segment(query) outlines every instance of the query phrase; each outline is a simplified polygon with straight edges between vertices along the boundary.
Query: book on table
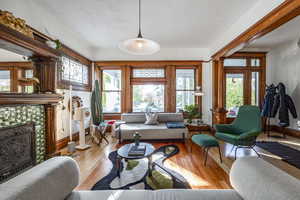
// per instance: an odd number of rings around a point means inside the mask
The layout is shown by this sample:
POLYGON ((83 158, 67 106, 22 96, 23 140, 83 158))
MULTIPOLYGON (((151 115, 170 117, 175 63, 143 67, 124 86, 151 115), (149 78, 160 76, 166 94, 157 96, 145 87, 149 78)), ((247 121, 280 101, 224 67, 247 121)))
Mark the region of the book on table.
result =
POLYGON ((138 145, 140 146, 133 145, 130 149, 128 153, 129 156, 143 156, 145 155, 146 147, 145 145, 138 145))

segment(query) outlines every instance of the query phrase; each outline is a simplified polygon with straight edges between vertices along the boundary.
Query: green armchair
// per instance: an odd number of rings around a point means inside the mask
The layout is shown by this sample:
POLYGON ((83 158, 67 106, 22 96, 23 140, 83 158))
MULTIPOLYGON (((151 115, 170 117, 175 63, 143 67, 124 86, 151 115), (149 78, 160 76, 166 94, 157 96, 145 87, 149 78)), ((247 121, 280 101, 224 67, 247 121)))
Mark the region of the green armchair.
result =
POLYGON ((215 125, 216 131, 216 137, 220 140, 224 141, 233 145, 233 149, 235 146, 235 160, 238 148, 248 148, 253 149, 258 156, 260 156, 253 147, 255 146, 257 137, 261 132, 261 121, 260 110, 257 106, 245 105, 239 108, 238 114, 235 120, 230 124, 219 124, 215 125))

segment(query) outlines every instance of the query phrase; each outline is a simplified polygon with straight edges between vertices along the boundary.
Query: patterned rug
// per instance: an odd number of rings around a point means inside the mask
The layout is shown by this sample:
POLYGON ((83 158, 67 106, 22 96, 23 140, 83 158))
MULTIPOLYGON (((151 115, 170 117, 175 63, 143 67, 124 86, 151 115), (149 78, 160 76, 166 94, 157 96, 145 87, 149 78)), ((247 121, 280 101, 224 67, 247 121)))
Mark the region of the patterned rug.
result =
POLYGON ((117 175, 117 169, 116 165, 117 151, 112 152, 109 154, 109 158, 113 165, 113 167, 109 174, 100 180, 93 186, 92 190, 98 190, 137 189, 148 189, 152 190, 159 189, 190 189, 191 187, 187 182, 185 178, 178 173, 165 167, 164 165, 164 161, 169 158, 175 155, 179 152, 179 148, 175 145, 167 145, 159 148, 153 153, 152 158, 154 165, 151 178, 147 175, 149 174, 148 167, 148 159, 144 158, 145 159, 131 160, 125 161, 125 159, 122 159, 121 166, 121 170, 120 179, 117 175))
POLYGON ((269 142, 263 141, 261 142, 256 142, 256 145, 261 148, 264 149, 269 152, 282 158, 282 160, 300 169, 300 151, 296 149, 290 147, 279 143, 277 142, 269 142))

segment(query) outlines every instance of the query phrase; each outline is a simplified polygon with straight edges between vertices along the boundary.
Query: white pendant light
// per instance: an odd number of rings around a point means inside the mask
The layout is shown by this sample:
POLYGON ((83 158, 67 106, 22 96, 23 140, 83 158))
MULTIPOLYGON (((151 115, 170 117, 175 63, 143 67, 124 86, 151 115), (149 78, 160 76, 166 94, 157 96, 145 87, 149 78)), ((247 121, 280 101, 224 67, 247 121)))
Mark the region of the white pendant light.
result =
POLYGON ((130 54, 137 55, 150 55, 155 53, 159 51, 160 49, 160 45, 154 41, 147 39, 143 38, 141 31, 141 0, 139 0, 139 32, 137 38, 129 39, 124 41, 119 44, 119 47, 121 50, 130 54))

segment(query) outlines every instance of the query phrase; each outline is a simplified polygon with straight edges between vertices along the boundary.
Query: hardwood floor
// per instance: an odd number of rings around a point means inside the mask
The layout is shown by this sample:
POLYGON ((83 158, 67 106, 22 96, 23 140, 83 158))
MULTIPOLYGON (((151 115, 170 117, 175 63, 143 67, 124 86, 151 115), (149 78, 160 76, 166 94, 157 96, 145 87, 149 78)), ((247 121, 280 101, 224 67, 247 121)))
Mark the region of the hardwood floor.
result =
MULTIPOLYGON (((198 146, 193 146, 192 154, 189 147, 188 149, 185 143, 175 141, 177 142, 153 142, 152 144, 157 148, 164 145, 170 144, 174 144, 178 146, 180 150, 178 154, 170 158, 165 161, 165 166, 183 175, 189 183, 193 189, 227 189, 231 188, 228 175, 219 166, 213 159, 208 158, 206 168, 203 164, 204 160, 202 151, 198 146)), ((89 190, 96 182, 109 173, 112 167, 112 164, 108 158, 109 153, 119 147, 117 143, 116 139, 109 137, 109 144, 103 144, 100 146, 93 144, 91 148, 85 151, 79 151, 75 153, 74 158, 78 163, 80 168, 80 185, 75 189, 82 190, 89 190)), ((63 153, 66 151, 64 148, 63 153)))
MULTIPOLYGON (((157 148, 169 144, 175 144, 180 148, 180 153, 166 160, 164 165, 169 168, 176 171, 185 177, 193 189, 227 189, 231 188, 228 174, 230 170, 231 166, 234 161, 234 150, 231 153, 232 145, 226 143, 220 142, 222 154, 223 162, 220 164, 219 156, 217 148, 211 148, 207 162, 207 166, 203 166, 204 159, 202 149, 190 142, 184 143, 176 141, 172 142, 150 142, 157 148)), ((109 153, 121 146, 117 142, 117 140, 109 136, 109 144, 104 143, 100 146, 93 144, 88 139, 88 143, 92 145, 92 147, 85 151, 77 151, 72 157, 77 161, 80 168, 80 183, 76 190, 89 190, 98 181, 109 173, 112 167, 112 164, 108 158, 109 153)), ((279 168, 293 176, 300 179, 300 170, 290 165, 268 152, 258 147, 255 147, 258 152, 263 156, 261 157, 279 168)), ((269 138, 262 134, 257 140, 272 141, 278 141, 284 144, 291 146, 300 150, 300 139, 288 137, 285 139, 269 138)), ((237 157, 252 156, 257 156, 253 151, 246 149, 240 149, 237 154, 237 157)), ((62 149, 62 153, 66 153, 66 149, 62 149)))

